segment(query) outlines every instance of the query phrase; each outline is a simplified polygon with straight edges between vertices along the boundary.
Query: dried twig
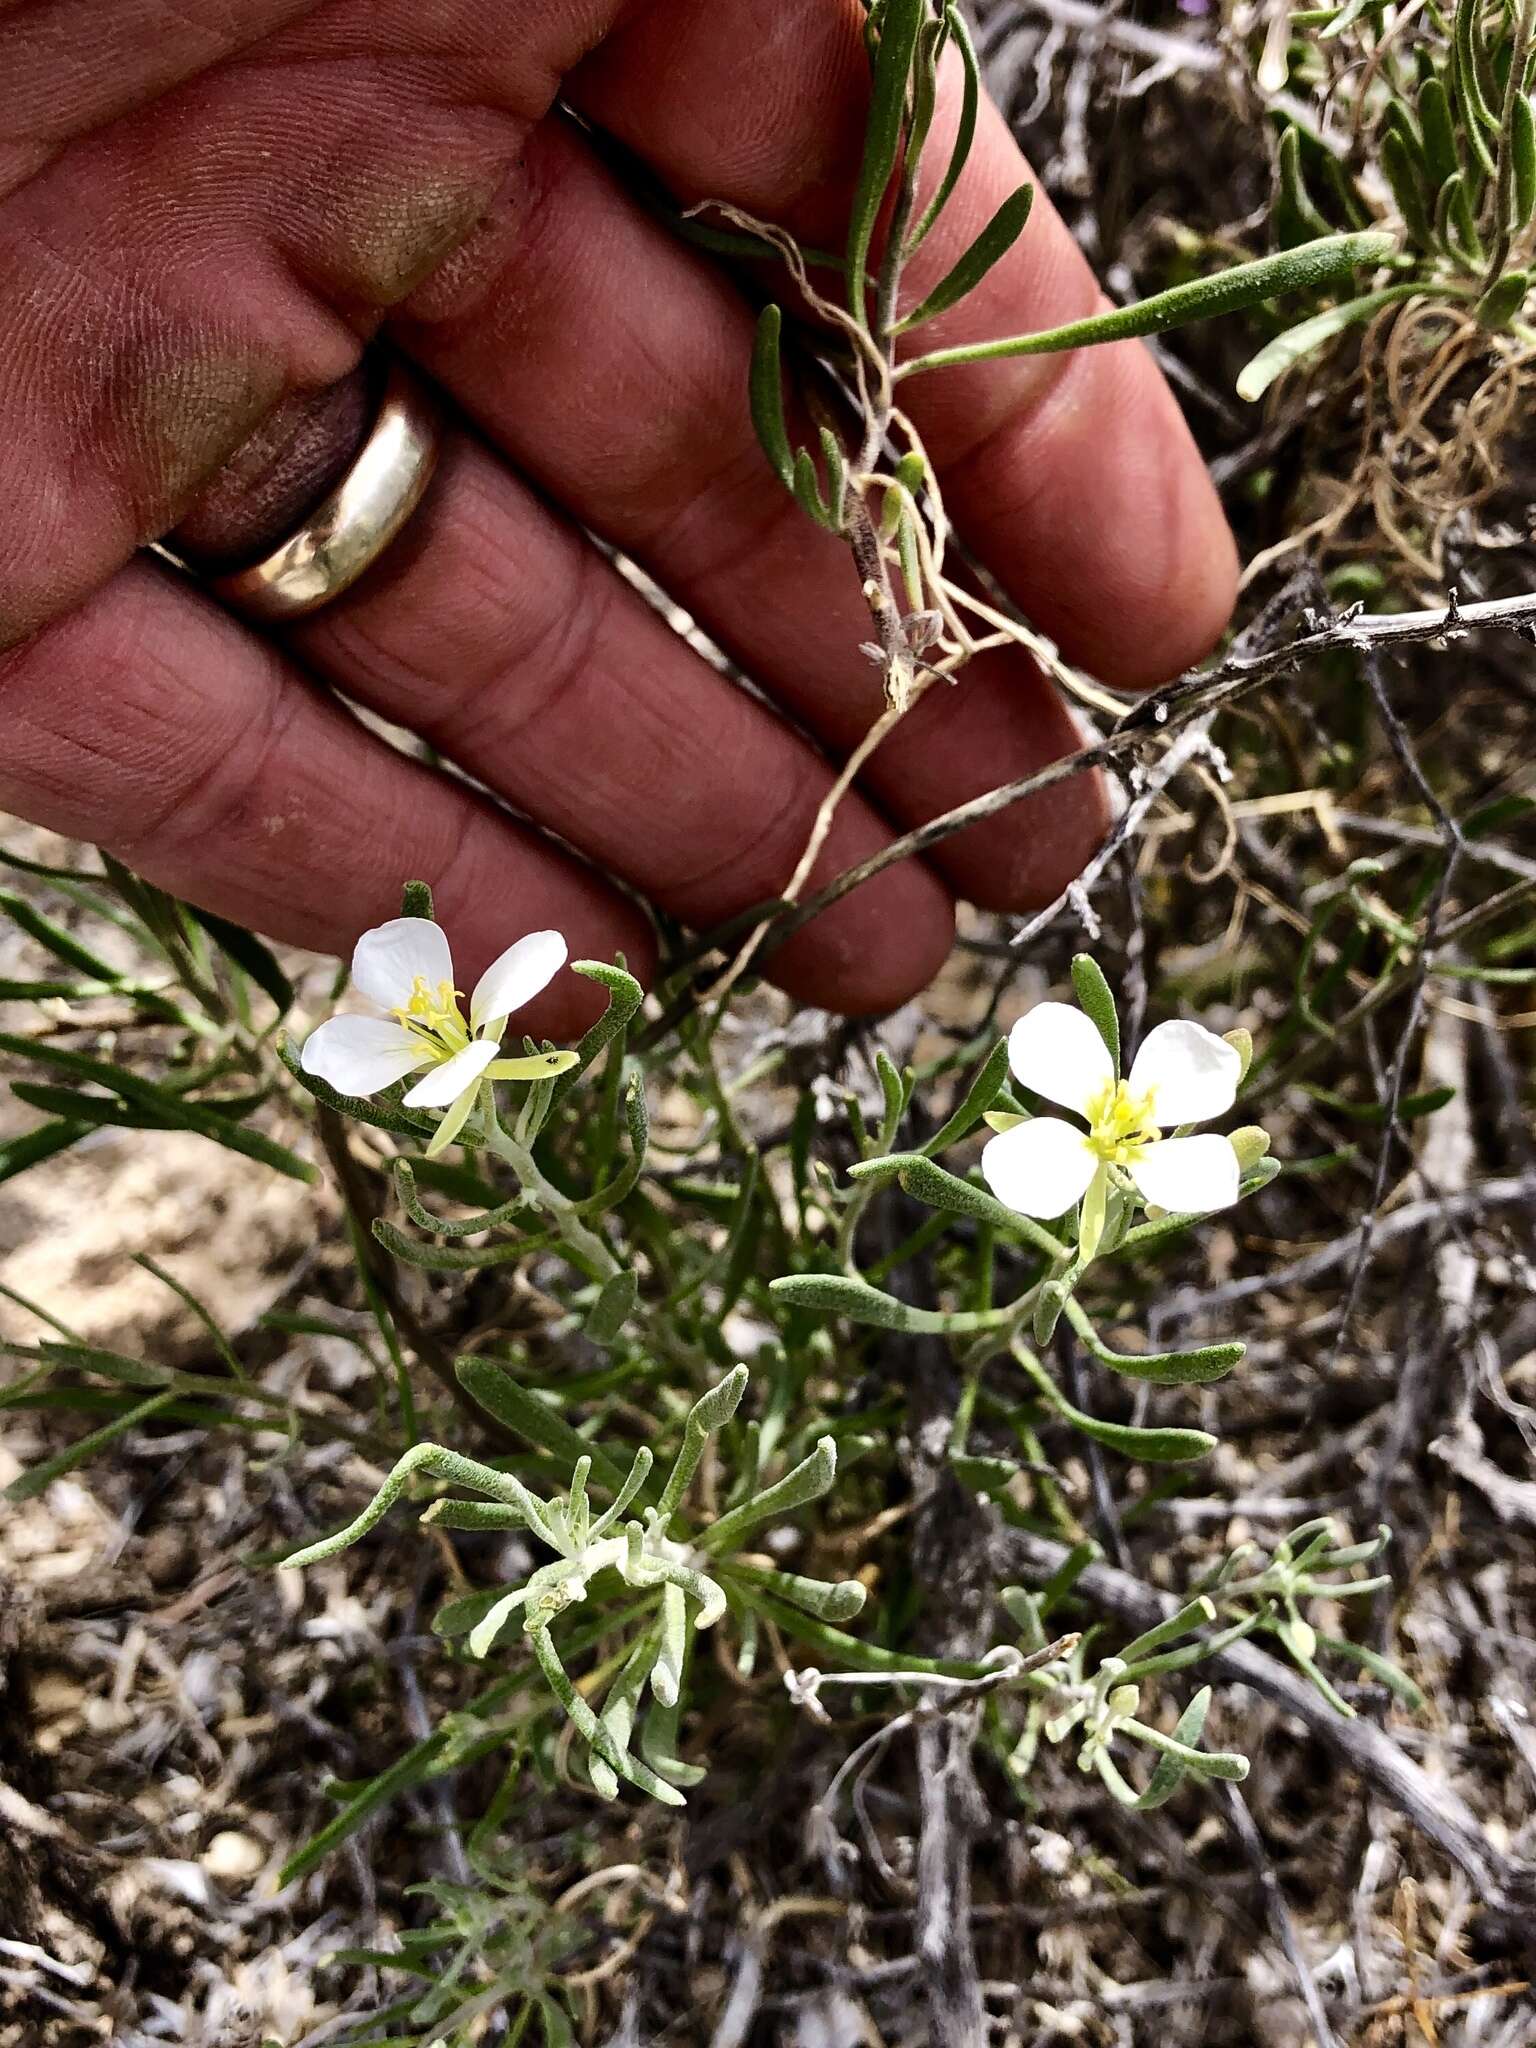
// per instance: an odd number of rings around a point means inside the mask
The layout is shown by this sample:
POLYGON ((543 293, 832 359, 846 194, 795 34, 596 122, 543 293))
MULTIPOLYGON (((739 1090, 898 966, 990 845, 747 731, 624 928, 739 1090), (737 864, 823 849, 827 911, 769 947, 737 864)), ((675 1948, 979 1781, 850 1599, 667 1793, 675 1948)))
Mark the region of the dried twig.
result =
POLYGON ((825 909, 891 865, 923 853, 958 832, 1080 773, 1131 759, 1158 734, 1171 737, 1196 718, 1231 705, 1316 656, 1343 649, 1387 649, 1452 637, 1474 629, 1507 630, 1529 637, 1536 632, 1536 594, 1459 606, 1454 599, 1445 607, 1400 614, 1367 614, 1352 610, 1324 623, 1309 619, 1305 631, 1286 644, 1260 653, 1232 655, 1211 670, 1190 672, 1129 710, 1117 728, 1102 740, 1064 756, 1029 775, 960 805, 897 839, 835 879, 800 906, 782 908, 773 915, 770 944, 780 944, 825 909))

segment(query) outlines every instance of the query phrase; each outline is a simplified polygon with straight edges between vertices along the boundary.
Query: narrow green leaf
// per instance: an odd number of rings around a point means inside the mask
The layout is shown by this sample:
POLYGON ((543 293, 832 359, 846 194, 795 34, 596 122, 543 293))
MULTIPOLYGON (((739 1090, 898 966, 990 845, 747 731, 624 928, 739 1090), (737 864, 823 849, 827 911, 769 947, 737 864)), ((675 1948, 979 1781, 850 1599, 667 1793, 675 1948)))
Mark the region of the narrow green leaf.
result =
POLYGON ((31 1499, 43 1493, 52 1481, 84 1464, 122 1435, 165 1408, 177 1398, 173 1389, 157 1393, 56 1454, 24 1472, 6 1488, 5 1498, 13 1502, 31 1499))
POLYGON ((936 351, 903 364, 897 374, 903 377, 959 363, 1048 353, 1162 332, 1191 321, 1215 317, 1293 293, 1316 291, 1332 286, 1357 267, 1381 263, 1396 247, 1394 238, 1378 230, 1328 237, 1173 287, 1137 303, 1037 333, 936 351))
POLYGON ((1400 134, 1390 129, 1383 137, 1380 153, 1380 162, 1409 238, 1418 249, 1428 252, 1433 242, 1433 227, 1430 213, 1412 157, 1400 134))
POLYGON ((1479 263, 1483 256, 1483 245, 1478 229, 1469 183, 1464 174, 1458 173, 1442 186, 1436 206, 1435 221, 1436 233, 1469 263, 1479 263))
POLYGON ((577 1731, 618 1777, 624 1778, 665 1805, 682 1806, 686 1803, 680 1793, 632 1754, 619 1748, 583 1696, 574 1687, 559 1658, 547 1628, 534 1629, 528 1639, 546 1679, 577 1731))
POLYGON ((821 1437, 812 1453, 774 1484, 720 1518, 703 1533, 698 1546, 707 1553, 729 1550, 750 1530, 765 1521, 787 1514, 828 1492, 836 1473, 836 1446, 830 1435, 821 1437))
POLYGON ((900 148, 909 81, 918 36, 926 10, 926 0, 888 0, 880 19, 879 45, 874 58, 872 86, 862 159, 851 207, 846 267, 850 309, 861 322, 865 318, 864 291, 866 269, 875 227, 900 148))
POLYGON ((1075 955, 1071 963, 1071 974, 1079 1005, 1098 1031, 1111 1056, 1117 1078, 1121 1070, 1121 1045, 1118 1015, 1113 995, 1102 971, 1090 954, 1075 955))
POLYGON ((917 1333, 964 1334, 998 1328, 1008 1320, 1011 1310, 948 1313, 916 1309, 853 1276, 829 1274, 801 1274, 781 1277, 770 1282, 770 1290, 783 1301, 827 1314, 841 1315, 863 1325, 917 1333))
MULTIPOLYGON (((1142 1811, 1153 1810, 1165 1804, 1189 1773, 1176 1753, 1162 1753, 1159 1757, 1146 1789, 1135 1802, 1136 1809, 1142 1811)), ((1183 1711, 1174 1731, 1174 1739, 1184 1747, 1193 1748, 1197 1745, 1204 1726, 1212 1696, 1211 1687, 1205 1687, 1198 1692, 1183 1711)))
POLYGON ((209 935, 232 962, 269 997, 281 1018, 292 1006, 295 997, 292 984, 267 945, 244 928, 189 904, 189 914, 209 935))
POLYGON ((812 457, 807 449, 802 447, 796 451, 793 459, 791 487, 794 495, 804 511, 818 524, 830 530, 833 524, 830 507, 821 490, 820 480, 812 457))
POLYGON ((408 1215, 420 1228, 451 1239, 457 1239, 505 1227, 526 1229, 540 1220, 541 1212, 520 1193, 503 1203, 462 1218, 444 1218, 428 1210, 421 1202, 416 1192, 418 1165, 403 1157, 394 1161, 397 1193, 408 1215))
POLYGON ((133 1130, 166 1130, 174 1127, 165 1115, 126 1104, 115 1098, 93 1092, 24 1081, 11 1083, 11 1092, 17 1100, 50 1116, 93 1128, 114 1127, 133 1130))
POLYGON ((88 1126, 78 1122, 60 1120, 47 1123, 9 1139, 0 1140, 0 1184, 73 1145, 86 1135, 88 1126))
POLYGON ((1204 1751, 1183 1742, 1177 1735, 1169 1736, 1146 1724, 1128 1719, 1123 1725, 1127 1734, 1173 1758, 1192 1774, 1204 1779, 1213 1779, 1228 1782, 1242 1782, 1249 1774, 1250 1766, 1246 1758, 1234 1752, 1204 1751))
POLYGON ((1147 1463, 1184 1463, 1207 1456, 1216 1446, 1218 1439, 1204 1431, 1179 1428, 1142 1428, 1100 1420, 1075 1407, 1057 1387, 1036 1357, 1021 1343, 1014 1344, 1013 1354, 1048 1405, 1082 1434, 1128 1458, 1147 1463))
POLYGON ((992 1049, 973 1080, 962 1101, 941 1127, 921 1148, 921 1156, 931 1158, 970 1134, 992 1106, 1006 1081, 1008 1072, 1008 1048, 1006 1039, 1001 1039, 992 1049))
POLYGON ((1124 1376, 1156 1384, 1208 1384, 1225 1376, 1242 1360, 1245 1344, 1235 1341, 1160 1353, 1125 1354, 1109 1349, 1098 1336, 1086 1311, 1074 1297, 1064 1305, 1069 1322, 1090 1355, 1099 1363, 1124 1376))
POLYGON ((1353 1661, 1384 1685, 1412 1711, 1421 1711, 1425 1704, 1424 1695, 1415 1682, 1394 1663, 1369 1647, 1330 1635, 1320 1634, 1316 1638, 1318 1648, 1353 1661))
POLYGON ((620 1048, 629 1023, 643 1005, 644 992, 638 981, 621 966, 610 966, 594 961, 572 962, 572 971, 601 984, 609 992, 609 1004, 604 1013, 583 1036, 576 1047, 577 1065, 555 1082, 550 1107, 558 1106, 575 1086, 580 1077, 609 1045, 618 1040, 620 1048))
POLYGON ((723 1426, 734 1415, 748 1382, 747 1368, 739 1363, 693 1404, 685 1420, 683 1440, 661 1494, 659 1512, 664 1520, 670 1518, 683 1498, 693 1478, 709 1435, 723 1426))
POLYGON ((455 1374, 461 1385, 486 1412, 570 1469, 582 1458, 591 1458, 593 1476, 615 1493, 624 1485, 625 1475, 608 1453, 580 1436, 555 1407, 522 1388, 501 1363, 467 1354, 455 1362, 455 1374))
POLYGON ((584 1333, 592 1342, 606 1347, 618 1337, 634 1310, 638 1293, 638 1276, 631 1268, 614 1275, 604 1284, 583 1325, 584 1333))
POLYGON ((1299 132, 1294 125, 1288 125, 1281 135, 1278 153, 1277 197, 1273 215, 1276 237, 1282 248, 1291 248, 1331 233, 1331 224, 1315 205, 1307 191, 1301 164, 1299 132))
POLYGON ((987 1675, 991 1668, 975 1660, 932 1658, 858 1639, 776 1598, 767 1589, 754 1587, 749 1595, 752 1606, 794 1639, 808 1644, 820 1653, 820 1661, 847 1670, 975 1678, 987 1675))
POLYGON ((40 1041, 0 1033, 0 1049, 53 1066, 57 1070, 107 1089, 124 1099, 131 1108, 142 1107, 166 1119, 168 1125, 193 1131, 295 1179, 311 1184, 318 1178, 315 1168, 280 1144, 222 1114, 214 1107, 196 1102, 125 1068, 40 1041))
POLYGON ((1513 216, 1510 226, 1517 233, 1528 225, 1536 211, 1536 118, 1530 98, 1523 92, 1516 95, 1511 110, 1511 127, 1507 146, 1510 150, 1513 176, 1512 200, 1513 216))
POLYGON ((904 174, 915 173, 929 134, 937 104, 937 82, 938 60, 948 27, 941 15, 923 20, 920 28, 912 76, 911 111, 908 119, 903 162, 904 174))
POLYGON ((908 1081, 883 1047, 876 1048, 875 1059, 876 1074, 881 1088, 883 1105, 882 1134, 889 1134, 889 1141, 893 1142, 908 1103, 908 1081))
POLYGON ((1281 374, 1319 351, 1346 329, 1364 323, 1385 307, 1409 297, 1423 288, 1416 284, 1389 287, 1334 306, 1291 327, 1269 341, 1242 370, 1235 385, 1238 396, 1249 402, 1257 400, 1281 374))
POLYGON ((94 980, 113 986, 120 984, 125 977, 63 926, 49 918, 27 899, 8 889, 0 888, 0 908, 16 926, 56 958, 94 980))
POLYGON ((1496 134, 1500 125, 1499 115, 1494 105, 1490 79, 1485 76, 1485 57, 1480 30, 1481 0, 1457 0, 1453 29, 1456 86, 1470 123, 1496 134))
POLYGON ((980 75, 978 62, 967 24, 957 8, 951 5, 945 9, 945 24, 961 58, 962 66, 961 102, 950 157, 940 182, 907 242, 906 253, 909 258, 928 236, 952 194, 967 161, 974 139, 980 100, 980 75))
POLYGON ((949 1458, 950 1468, 963 1486, 984 1498, 994 1498, 1003 1493, 1022 1470, 1017 1461, 1007 1457, 951 1451, 949 1458))
POLYGON ((1479 326, 1490 332, 1502 332, 1508 329, 1521 312, 1532 286, 1532 275, 1528 270, 1514 269, 1498 279, 1480 298, 1475 308, 1475 317, 1479 326))
POLYGON ((590 1220, 607 1212, 624 1201, 638 1182, 646 1160, 649 1141, 648 1114, 643 1077, 636 1072, 630 1077, 625 1093, 625 1116, 631 1147, 629 1159, 614 1178, 578 1205, 578 1214, 585 1220, 590 1220))
POLYGON ((1449 98, 1442 80, 1437 76, 1425 80, 1420 89, 1418 100, 1418 114, 1426 162, 1432 187, 1438 191, 1451 178, 1460 172, 1460 163, 1456 143, 1456 129, 1449 98))
POLYGON ((752 422, 760 443, 776 475, 786 488, 793 488, 794 459, 786 424, 783 393, 781 353, 782 311, 772 303, 763 309, 757 325, 749 375, 749 403, 752 422))
POLYGON ((392 1257, 419 1270, 452 1273, 484 1270, 518 1260, 549 1242, 550 1232, 474 1247, 453 1244, 444 1246, 421 1243, 407 1236, 386 1218, 375 1218, 371 1225, 372 1236, 392 1257))
MULTIPOLYGON (((1385 1123, 1387 1112, 1384 1104, 1355 1102, 1335 1091, 1313 1084, 1302 1083, 1303 1091, 1311 1098, 1352 1121, 1378 1127, 1385 1123)), ((1396 1115, 1400 1121, 1412 1121, 1434 1113, 1448 1104, 1457 1095, 1455 1087, 1448 1084, 1402 1098, 1397 1105, 1396 1115)))
POLYGON ((922 301, 896 324, 896 333, 906 333, 943 314, 971 292, 1017 240, 1031 214, 1034 186, 1023 185, 1000 205, 989 221, 944 277, 922 301))
POLYGON ((818 430, 828 477, 829 523, 833 531, 841 531, 845 522, 847 487, 847 466, 844 451, 837 437, 829 427, 822 425, 818 430))
POLYGON ((731 1584, 741 1583, 764 1591, 827 1623, 840 1624, 855 1617, 864 1607, 867 1596, 866 1588, 857 1580, 828 1582, 777 1569, 770 1570, 732 1561, 716 1567, 723 1580, 731 1584))
MULTIPOLYGON (((1188 1634, 1216 1619, 1216 1608, 1209 1598, 1201 1594, 1173 1614, 1136 1637, 1115 1654, 1128 1670, 1164 1645, 1188 1634)), ((1180 1735, 1179 1739, 1188 1742, 1196 1740, 1194 1736, 1180 1735)))

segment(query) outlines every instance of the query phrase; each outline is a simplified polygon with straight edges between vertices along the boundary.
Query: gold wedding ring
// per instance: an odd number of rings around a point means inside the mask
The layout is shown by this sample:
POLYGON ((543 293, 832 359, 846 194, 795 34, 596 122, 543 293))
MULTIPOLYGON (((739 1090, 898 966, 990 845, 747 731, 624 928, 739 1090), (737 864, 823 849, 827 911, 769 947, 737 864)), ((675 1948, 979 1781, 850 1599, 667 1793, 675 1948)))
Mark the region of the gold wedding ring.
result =
POLYGON ((348 471, 301 526, 273 552, 252 566, 208 579, 208 588, 221 599, 250 618, 283 622, 312 613, 344 592, 364 574, 397 537, 422 500, 437 461, 442 435, 440 413, 424 388, 398 363, 391 361, 375 423, 348 471))

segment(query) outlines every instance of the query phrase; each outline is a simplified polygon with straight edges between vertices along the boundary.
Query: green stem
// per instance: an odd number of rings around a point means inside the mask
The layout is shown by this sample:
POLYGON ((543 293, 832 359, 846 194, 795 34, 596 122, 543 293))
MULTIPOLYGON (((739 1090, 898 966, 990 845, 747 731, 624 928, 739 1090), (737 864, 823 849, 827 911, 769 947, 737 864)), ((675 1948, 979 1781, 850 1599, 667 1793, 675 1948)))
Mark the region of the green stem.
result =
POLYGON ((508 1162, 523 1191, 549 1216, 559 1239, 574 1264, 591 1279, 604 1281, 616 1276, 621 1266, 603 1238, 582 1220, 577 1204, 549 1181, 535 1161, 532 1151, 512 1137, 500 1122, 491 1092, 488 1086, 482 1092, 485 1132, 490 1148, 508 1162))

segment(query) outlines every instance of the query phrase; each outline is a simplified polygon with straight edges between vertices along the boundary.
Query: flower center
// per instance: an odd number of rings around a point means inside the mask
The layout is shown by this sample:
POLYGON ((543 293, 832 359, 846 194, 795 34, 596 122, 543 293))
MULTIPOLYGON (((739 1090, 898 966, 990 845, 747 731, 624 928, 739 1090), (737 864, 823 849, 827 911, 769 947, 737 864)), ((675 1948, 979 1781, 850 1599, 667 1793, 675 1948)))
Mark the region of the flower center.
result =
POLYGON ((1126 1081, 1109 1081, 1085 1107, 1089 1124, 1088 1143, 1095 1154, 1107 1163, 1124 1167, 1135 1160, 1147 1146, 1158 1141, 1162 1133, 1153 1119, 1153 1097, 1150 1091, 1140 1096, 1132 1096, 1126 1081))
POLYGON ((437 1058, 444 1059, 461 1050, 470 1042, 460 1006, 460 995, 446 979, 432 989, 424 976, 417 974, 407 1003, 392 1012, 393 1016, 437 1058))

